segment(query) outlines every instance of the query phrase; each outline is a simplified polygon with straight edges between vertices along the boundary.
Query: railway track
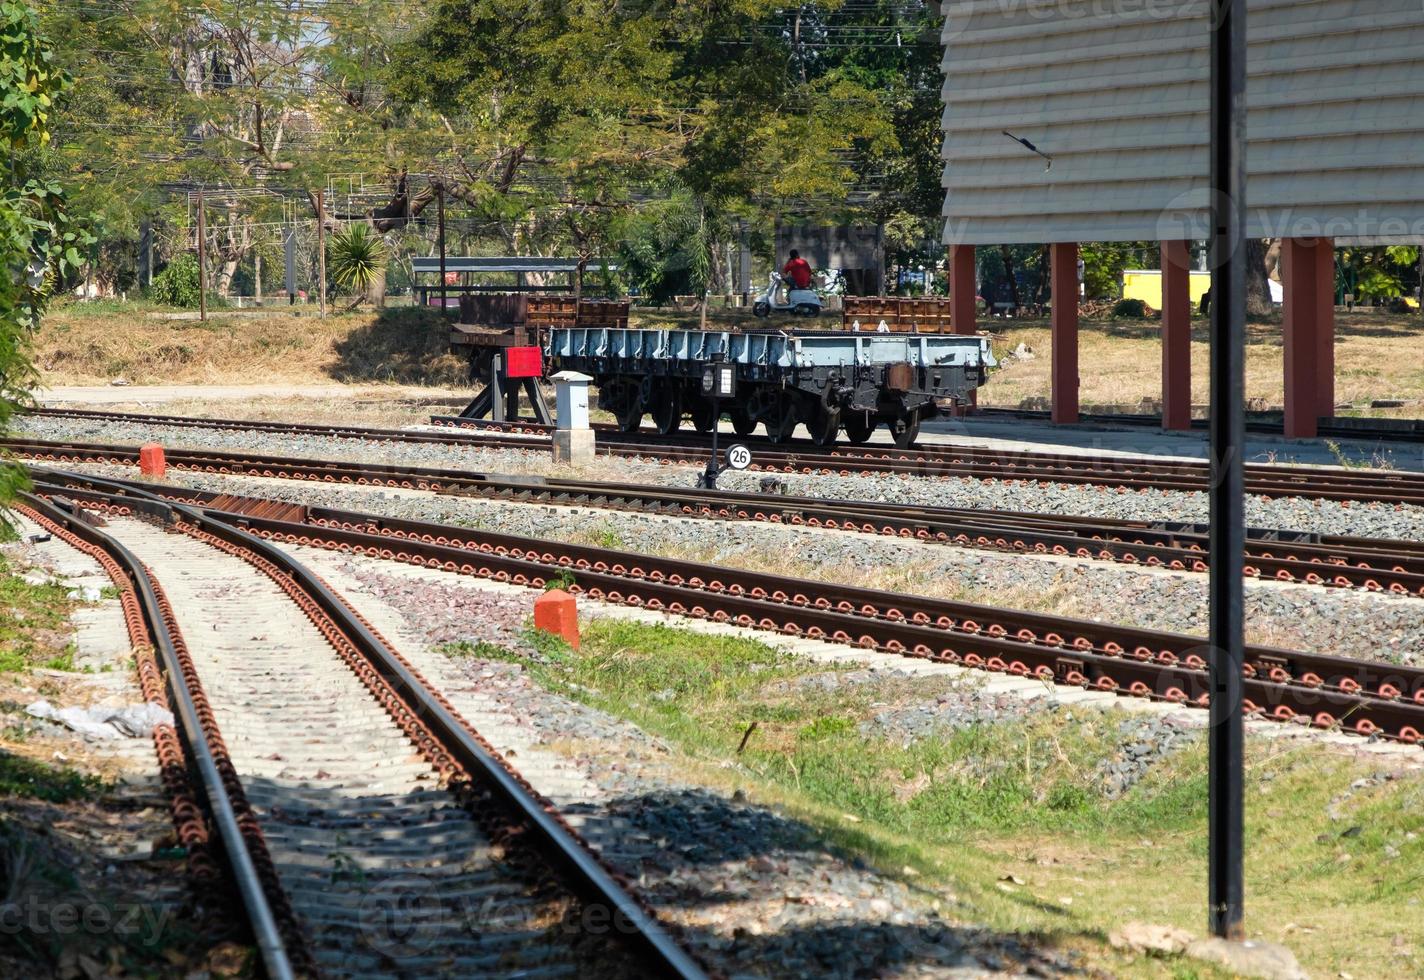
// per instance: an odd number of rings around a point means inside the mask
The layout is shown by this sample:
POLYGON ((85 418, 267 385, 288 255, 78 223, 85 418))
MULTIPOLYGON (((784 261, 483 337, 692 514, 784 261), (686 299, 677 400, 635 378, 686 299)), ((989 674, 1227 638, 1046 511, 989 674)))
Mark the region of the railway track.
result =
MULTIPOLYGON (((602 600, 789 634, 817 638, 1120 694, 1201 707, 1210 703, 1206 645, 1202 638, 785 577, 698 563, 257 498, 137 484, 51 471, 36 471, 38 491, 121 513, 150 506, 186 507, 212 521, 279 542, 320 547, 537 587, 554 577, 574 576, 571 589, 602 600)), ((1424 732, 1424 669, 1249 645, 1238 684, 1245 711, 1252 715, 1416 743, 1424 732)))
POLYGON ((207 813, 225 854, 269 976, 608 975, 704 976, 704 971, 544 799, 338 594, 281 549, 240 527, 227 515, 122 486, 90 486, 81 497, 43 479, 24 504, 30 517, 121 568, 126 608, 137 607, 160 658, 186 741, 206 789, 207 813), (580 927, 581 916, 594 908, 619 927, 600 932, 580 927), (88 516, 93 509, 109 515, 101 531, 88 516))
MULTIPOLYGON (((276 457, 218 451, 173 449, 166 452, 168 464, 181 470, 358 485, 379 485, 523 502, 591 506, 695 517, 747 520, 878 533, 980 549, 1080 557, 1180 570, 1205 571, 1207 532, 1203 525, 1087 518, 1045 514, 932 507, 532 477, 512 477, 451 470, 276 457)), ((1382 591, 1424 597, 1424 544, 1257 528, 1248 535, 1246 574, 1256 578, 1382 591)), ((138 448, 11 439, 0 444, 27 458, 60 462, 137 463, 138 448)))
MULTIPOLYGON (((743 437, 756 450, 755 471, 834 474, 889 474, 939 478, 951 477, 1103 486, 1136 490, 1205 491, 1209 478, 1206 463, 1142 457, 1101 457, 967 446, 928 446, 914 450, 867 444, 824 450, 809 442, 776 444, 761 438, 743 437)), ((495 423, 438 415, 432 421, 452 431, 441 432, 181 417, 82 410, 40 409, 33 413, 42 417, 75 418, 196 428, 305 434, 341 438, 447 444, 545 451, 549 445, 549 427, 527 422, 495 423)), ((1378 470, 1371 471, 1269 464, 1246 464, 1246 491, 1259 496, 1370 502, 1424 506, 1424 474, 1378 470)), ((664 438, 651 433, 627 434, 599 427, 598 451, 612 456, 701 465, 711 445, 706 437, 693 434, 664 438)))
MULTIPOLYGON (((1391 442, 1424 443, 1424 421, 1416 419, 1333 417, 1321 420, 1317 426, 1317 437, 1322 438, 1337 438, 1391 442)), ((1080 422, 1120 427, 1160 429, 1162 421, 1158 414, 1097 413, 1080 413, 1080 422)), ((975 409, 976 415, 987 419, 1049 421, 1052 413, 1046 410, 1003 408, 980 406, 975 409)), ((1282 436, 1284 429, 1280 411, 1272 412, 1247 412, 1247 432, 1282 436)), ((1191 428, 1200 431, 1207 428, 1207 419, 1192 419, 1191 428)))
MULTIPOLYGON (((955 445, 901 449, 877 444, 824 449, 809 443, 777 443, 756 437, 738 437, 757 451, 751 470, 857 475, 891 474, 938 478, 964 478, 1106 486, 1135 490, 1206 492, 1210 470, 1206 463, 1145 457, 1082 455, 955 445)), ((1424 474, 1381 470, 1361 470, 1246 463, 1246 493, 1262 496, 1386 503, 1424 506, 1424 474)), ((690 434, 668 437, 647 433, 625 434, 602 427, 598 437, 599 451, 610 455, 638 457, 672 463, 704 463, 710 447, 710 437, 690 434)), ((500 445, 515 445, 510 439, 527 439, 550 428, 529 422, 497 423, 434 415, 433 424, 506 432, 500 445)))

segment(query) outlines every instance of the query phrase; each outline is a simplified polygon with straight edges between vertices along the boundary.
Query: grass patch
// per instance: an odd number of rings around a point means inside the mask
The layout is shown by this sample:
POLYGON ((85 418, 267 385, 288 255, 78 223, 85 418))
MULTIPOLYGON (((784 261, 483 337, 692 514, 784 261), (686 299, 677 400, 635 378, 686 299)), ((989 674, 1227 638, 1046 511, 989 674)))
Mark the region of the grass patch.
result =
POLYGON ((0 673, 25 671, 38 665, 63 670, 73 670, 73 652, 67 640, 69 616, 76 603, 69 595, 69 588, 61 583, 32 584, 18 574, 8 560, 0 555, 0 673))
MULTIPOLYGON (((756 641, 602 618, 585 625, 581 649, 529 668, 542 685, 638 724, 681 750, 687 770, 712 785, 742 789, 760 802, 780 805, 835 844, 861 855, 889 874, 910 876, 964 919, 1006 930, 1043 933, 1110 959, 1112 971, 1132 975, 1216 976, 1185 961, 1133 960, 1104 952, 1102 940, 1114 925, 1131 920, 1171 923, 1201 933, 1205 898, 1206 759, 1203 739, 1166 754, 1124 795, 1109 792, 1104 768, 1122 752, 1124 712, 1047 710, 1016 720, 953 729, 906 743, 881 737, 868 722, 890 705, 931 700, 950 681, 933 677, 826 686, 805 675, 823 669, 756 641)), ((1248 756, 1248 927, 1254 935, 1289 944, 1311 971, 1417 976, 1424 951, 1418 923, 1424 872, 1424 784, 1418 772, 1389 773, 1308 744, 1291 749, 1253 740, 1248 756)))
POLYGON ((107 785, 101 778, 66 767, 59 768, 0 749, 0 796, 35 799, 53 803, 62 803, 90 797, 104 790, 107 785))
POLYGON ((277 382, 305 383, 362 382, 465 386, 468 367, 448 350, 449 323, 431 311, 406 308, 333 315, 324 319, 283 310, 213 312, 208 321, 163 319, 148 304, 70 304, 56 307, 35 336, 35 357, 47 385, 104 383, 119 375, 134 384, 179 384, 277 382))

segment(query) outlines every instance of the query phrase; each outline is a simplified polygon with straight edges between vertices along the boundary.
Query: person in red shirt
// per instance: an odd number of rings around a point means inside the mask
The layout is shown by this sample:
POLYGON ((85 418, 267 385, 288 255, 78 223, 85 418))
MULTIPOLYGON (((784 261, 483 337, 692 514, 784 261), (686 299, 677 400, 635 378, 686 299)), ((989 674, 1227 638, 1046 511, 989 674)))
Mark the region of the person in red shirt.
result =
POLYGON ((798 251, 794 249, 789 252, 790 258, 781 271, 783 275, 789 277, 794 288, 799 289, 810 289, 812 278, 812 270, 808 262, 800 257, 798 251))

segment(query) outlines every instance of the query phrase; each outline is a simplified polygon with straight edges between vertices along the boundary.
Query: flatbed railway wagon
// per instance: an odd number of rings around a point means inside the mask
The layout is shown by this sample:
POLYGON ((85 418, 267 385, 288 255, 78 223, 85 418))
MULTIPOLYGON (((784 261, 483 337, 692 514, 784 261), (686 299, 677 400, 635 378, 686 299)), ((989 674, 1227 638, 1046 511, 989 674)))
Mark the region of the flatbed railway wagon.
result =
POLYGON ((711 431, 719 411, 701 389, 704 367, 718 359, 735 365, 736 395, 719 406, 740 436, 750 434, 759 423, 773 442, 785 442, 798 424, 805 424, 813 440, 820 446, 832 445, 842 430, 852 443, 863 443, 882 422, 888 427, 897 445, 907 447, 915 441, 921 423, 954 404, 964 404, 995 364, 987 339, 973 336, 931 333, 869 333, 846 331, 784 331, 738 332, 677 329, 644 329, 589 326, 550 328, 545 352, 547 375, 570 369, 591 376, 599 390, 598 404, 613 414, 623 432, 635 431, 649 414, 661 435, 672 435, 688 415, 699 432, 711 431))

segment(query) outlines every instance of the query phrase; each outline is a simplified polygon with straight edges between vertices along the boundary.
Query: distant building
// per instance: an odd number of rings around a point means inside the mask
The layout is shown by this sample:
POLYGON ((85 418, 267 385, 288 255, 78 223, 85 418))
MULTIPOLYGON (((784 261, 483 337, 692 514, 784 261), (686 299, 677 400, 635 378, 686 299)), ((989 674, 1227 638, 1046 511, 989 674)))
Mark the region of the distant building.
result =
POLYGON ((878 225, 784 225, 778 223, 775 234, 776 259, 778 266, 784 262, 790 250, 795 249, 816 269, 831 269, 840 271, 845 278, 847 293, 851 295, 875 295, 881 292, 885 266, 882 228, 878 225))

